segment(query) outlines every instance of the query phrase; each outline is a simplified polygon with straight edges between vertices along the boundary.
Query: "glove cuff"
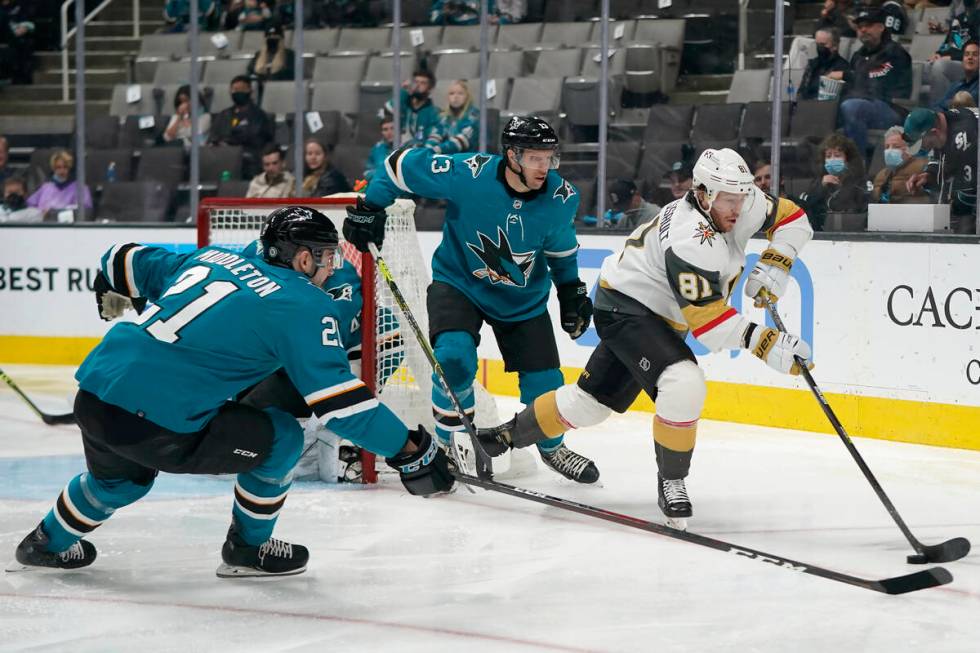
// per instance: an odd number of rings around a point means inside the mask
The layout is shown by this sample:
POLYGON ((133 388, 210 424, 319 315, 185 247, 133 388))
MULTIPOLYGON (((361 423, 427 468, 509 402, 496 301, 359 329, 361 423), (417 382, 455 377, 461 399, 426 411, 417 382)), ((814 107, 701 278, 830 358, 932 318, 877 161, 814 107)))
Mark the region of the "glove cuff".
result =
POLYGON ((559 301, 563 301, 581 296, 586 296, 588 293, 587 285, 581 280, 575 280, 575 281, 563 283, 557 286, 557 293, 559 301))
POLYGON ((770 247, 763 252, 758 263, 771 266, 782 270, 789 274, 794 261, 792 257, 780 252, 777 249, 770 247))
POLYGON ((749 350, 757 357, 764 361, 766 361, 772 349, 778 340, 779 332, 775 329, 753 323, 747 328, 743 339, 744 348, 749 350))

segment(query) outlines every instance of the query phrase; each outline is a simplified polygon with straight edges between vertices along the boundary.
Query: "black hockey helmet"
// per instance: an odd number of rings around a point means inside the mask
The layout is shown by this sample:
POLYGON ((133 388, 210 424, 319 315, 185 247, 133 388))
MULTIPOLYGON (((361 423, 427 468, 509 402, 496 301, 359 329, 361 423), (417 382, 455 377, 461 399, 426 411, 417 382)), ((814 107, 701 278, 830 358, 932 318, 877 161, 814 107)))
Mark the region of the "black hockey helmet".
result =
POLYGON ((306 247, 310 249, 318 266, 324 249, 337 247, 339 240, 337 229, 331 220, 317 209, 301 206, 289 206, 274 210, 263 225, 260 236, 265 260, 271 263, 291 268, 293 258, 300 247, 306 247))
POLYGON ((510 148, 543 149, 557 149, 559 145, 558 136, 548 122, 541 118, 534 116, 523 117, 519 116, 513 116, 504 127, 501 136, 501 150, 510 148))

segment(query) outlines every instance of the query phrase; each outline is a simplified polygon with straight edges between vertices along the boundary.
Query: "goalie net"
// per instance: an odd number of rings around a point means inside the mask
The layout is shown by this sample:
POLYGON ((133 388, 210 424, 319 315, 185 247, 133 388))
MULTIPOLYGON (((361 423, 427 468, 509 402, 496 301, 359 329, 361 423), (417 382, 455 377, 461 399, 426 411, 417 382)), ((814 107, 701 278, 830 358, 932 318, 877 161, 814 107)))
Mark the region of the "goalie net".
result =
MULTIPOLYGON (((342 197, 277 199, 255 198, 207 198, 202 200, 197 217, 198 247, 213 245, 238 251, 259 237, 261 227, 269 213, 280 207, 296 205, 316 208, 332 219, 341 235, 341 247, 345 258, 354 265, 362 279, 363 310, 361 378, 377 395, 410 429, 420 423, 434 434, 434 421, 431 410, 431 367, 388 287, 377 272, 371 254, 363 254, 343 239, 341 228, 347 206, 354 203, 356 195, 342 197), (399 345, 403 347, 403 356, 394 370, 391 361, 397 357, 385 356, 399 345)), ((424 333, 428 333, 425 293, 430 280, 415 228, 413 201, 398 199, 388 210, 383 255, 401 292, 424 333)), ((479 424, 493 425, 500 422, 496 404, 487 391, 476 381, 476 419, 479 424)), ((373 453, 361 451, 364 482, 376 481, 376 463, 373 453)))

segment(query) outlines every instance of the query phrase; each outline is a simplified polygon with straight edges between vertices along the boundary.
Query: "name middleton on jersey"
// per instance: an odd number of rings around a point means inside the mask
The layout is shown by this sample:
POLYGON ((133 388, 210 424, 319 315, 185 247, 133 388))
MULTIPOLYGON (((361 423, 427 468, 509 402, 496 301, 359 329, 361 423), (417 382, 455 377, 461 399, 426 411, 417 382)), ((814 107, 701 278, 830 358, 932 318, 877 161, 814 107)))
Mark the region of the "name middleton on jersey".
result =
POLYGON ((281 289, 281 286, 262 274, 254 265, 245 261, 243 257, 231 253, 215 250, 205 250, 195 258, 200 261, 214 264, 227 269, 242 281, 246 281, 245 285, 250 288, 261 297, 265 297, 281 289))

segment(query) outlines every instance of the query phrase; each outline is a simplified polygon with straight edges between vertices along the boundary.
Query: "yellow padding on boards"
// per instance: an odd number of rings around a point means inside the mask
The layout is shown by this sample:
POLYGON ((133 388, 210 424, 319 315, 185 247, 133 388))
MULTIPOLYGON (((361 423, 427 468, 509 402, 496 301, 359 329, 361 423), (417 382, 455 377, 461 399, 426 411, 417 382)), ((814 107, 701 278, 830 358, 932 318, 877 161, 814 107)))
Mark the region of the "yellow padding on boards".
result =
POLYGON ((555 391, 550 391, 540 396, 534 400, 533 407, 535 417, 540 430, 548 437, 554 437, 565 432, 566 428, 560 419, 556 401, 556 395, 555 391))
POLYGON ((694 448, 695 444, 697 429, 696 424, 688 427, 678 427, 667 424, 655 417, 653 421, 653 436, 655 441, 667 449, 678 452, 689 452, 694 448))
POLYGON ((57 337, 35 336, 13 336, 5 335, 0 337, 0 362, 8 363, 31 364, 79 365, 89 353, 102 339, 95 337, 57 337))
MULTIPOLYGON (((974 406, 873 397, 825 392, 826 397, 849 435, 904 442, 976 450, 980 451, 980 406, 974 406)), ((834 432, 809 390, 804 387, 794 389, 715 381, 708 381, 708 392, 701 418, 833 434, 834 432)), ((492 394, 520 396, 516 373, 505 373, 502 360, 481 359, 478 377, 492 394)), ((641 393, 629 410, 654 412, 654 404, 645 393, 641 393)), ((576 382, 582 368, 562 367, 565 383, 576 382)))

